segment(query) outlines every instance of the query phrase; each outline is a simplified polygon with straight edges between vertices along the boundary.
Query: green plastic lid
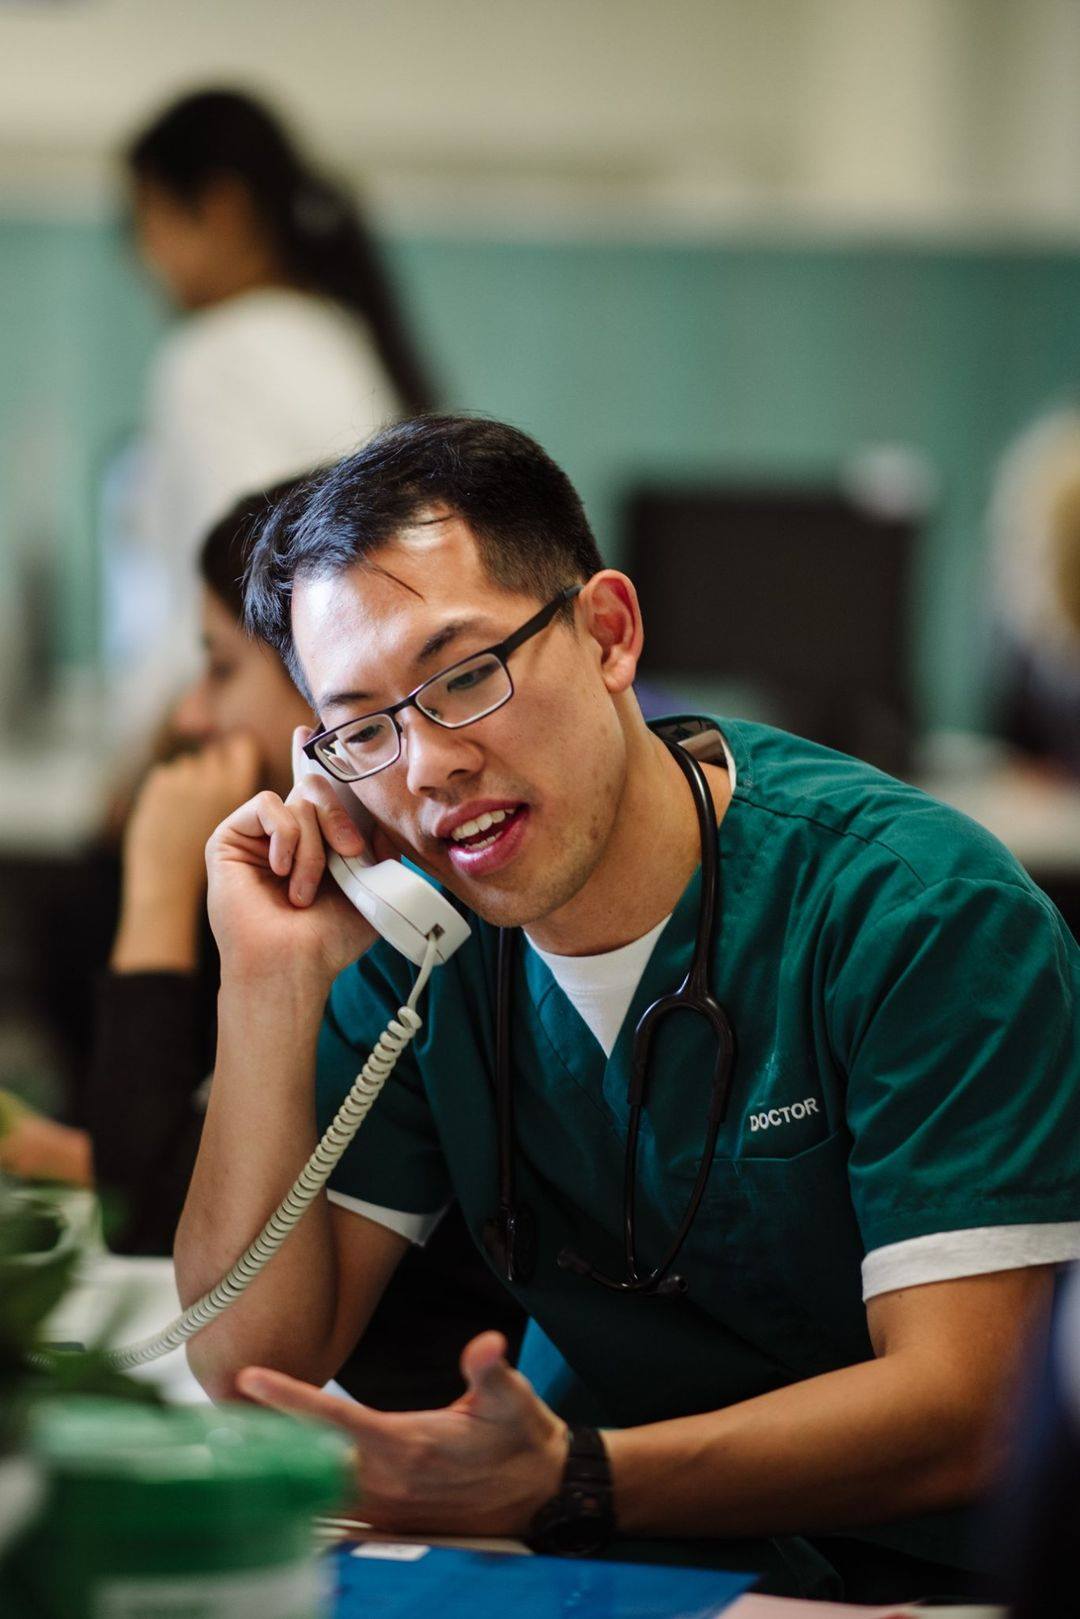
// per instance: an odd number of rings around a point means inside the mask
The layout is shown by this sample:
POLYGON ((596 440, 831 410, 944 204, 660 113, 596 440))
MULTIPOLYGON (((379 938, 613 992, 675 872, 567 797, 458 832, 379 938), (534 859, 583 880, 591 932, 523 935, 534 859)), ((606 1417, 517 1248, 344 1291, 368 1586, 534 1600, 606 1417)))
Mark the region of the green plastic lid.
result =
POLYGON ((34 1415, 33 1448, 42 1457, 66 1509, 76 1512, 85 1526, 100 1522, 103 1531, 173 1522, 187 1532, 231 1534, 247 1520, 264 1526, 271 1516, 285 1522, 304 1519, 341 1501, 351 1475, 351 1448, 345 1437, 328 1428, 243 1404, 162 1408, 91 1397, 69 1397, 43 1403, 34 1415))

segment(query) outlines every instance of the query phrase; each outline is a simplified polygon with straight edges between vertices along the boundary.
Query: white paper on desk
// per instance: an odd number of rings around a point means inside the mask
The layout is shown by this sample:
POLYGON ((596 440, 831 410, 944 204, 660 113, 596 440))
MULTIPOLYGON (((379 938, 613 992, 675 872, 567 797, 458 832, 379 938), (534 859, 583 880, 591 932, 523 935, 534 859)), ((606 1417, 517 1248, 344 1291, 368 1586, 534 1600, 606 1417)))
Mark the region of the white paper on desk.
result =
POLYGON ((428 1555, 431 1547, 426 1544, 391 1542, 366 1542, 355 1547, 350 1555, 354 1557, 401 1562, 414 1562, 428 1555))
POLYGON ((378 1530, 358 1519, 338 1516, 322 1516, 316 1519, 316 1532, 321 1543, 339 1544, 343 1541, 355 1541, 362 1544, 420 1545, 424 1550, 433 1547, 532 1556, 530 1550, 521 1541, 505 1538, 466 1536, 405 1535, 398 1532, 378 1530))

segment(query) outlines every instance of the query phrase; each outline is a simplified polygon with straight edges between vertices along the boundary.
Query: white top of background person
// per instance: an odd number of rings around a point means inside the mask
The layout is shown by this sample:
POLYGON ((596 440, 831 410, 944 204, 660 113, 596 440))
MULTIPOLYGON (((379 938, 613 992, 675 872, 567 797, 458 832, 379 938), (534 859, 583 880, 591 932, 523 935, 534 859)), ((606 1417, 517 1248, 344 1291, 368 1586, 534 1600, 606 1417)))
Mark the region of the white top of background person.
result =
POLYGON ((127 154, 135 238, 140 256, 183 317, 161 346, 150 377, 145 438, 139 450, 118 554, 106 574, 106 634, 130 729, 152 723, 187 673, 197 614, 193 565, 200 536, 243 494, 339 457, 392 418, 430 406, 431 393, 368 230, 349 197, 310 166, 273 113, 245 94, 218 89, 188 95, 165 111, 135 139, 127 154))

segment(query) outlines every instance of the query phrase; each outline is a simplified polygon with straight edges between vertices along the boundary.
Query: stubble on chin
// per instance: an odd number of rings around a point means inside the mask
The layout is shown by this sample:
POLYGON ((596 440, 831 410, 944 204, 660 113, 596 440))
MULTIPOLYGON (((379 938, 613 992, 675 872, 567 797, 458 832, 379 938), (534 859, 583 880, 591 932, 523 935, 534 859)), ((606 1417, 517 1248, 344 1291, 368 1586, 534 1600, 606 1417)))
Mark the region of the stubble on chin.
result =
POLYGON ((503 888, 476 884, 476 893, 458 895, 484 922, 500 928, 525 928, 551 919, 575 900, 587 883, 600 860, 609 828, 598 815, 580 837, 575 848, 569 849, 560 844, 547 862, 541 854, 534 855, 531 863, 540 868, 530 881, 503 888))

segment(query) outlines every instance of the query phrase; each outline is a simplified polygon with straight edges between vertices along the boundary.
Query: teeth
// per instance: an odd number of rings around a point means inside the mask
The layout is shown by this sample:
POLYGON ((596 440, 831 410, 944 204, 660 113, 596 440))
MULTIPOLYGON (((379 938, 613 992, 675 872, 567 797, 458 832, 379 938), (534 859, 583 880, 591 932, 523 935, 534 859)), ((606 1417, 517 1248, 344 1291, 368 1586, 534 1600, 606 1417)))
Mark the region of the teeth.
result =
POLYGON ((484 812, 477 818, 461 824, 453 829, 450 835, 452 840, 459 841, 475 836, 504 821, 510 812, 502 810, 497 810, 490 812, 484 812))

